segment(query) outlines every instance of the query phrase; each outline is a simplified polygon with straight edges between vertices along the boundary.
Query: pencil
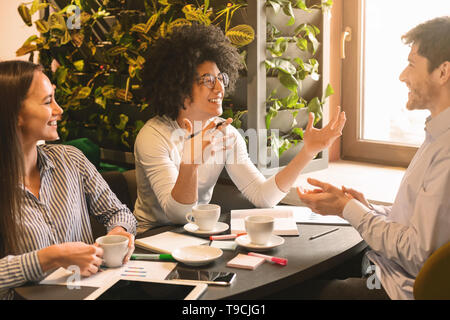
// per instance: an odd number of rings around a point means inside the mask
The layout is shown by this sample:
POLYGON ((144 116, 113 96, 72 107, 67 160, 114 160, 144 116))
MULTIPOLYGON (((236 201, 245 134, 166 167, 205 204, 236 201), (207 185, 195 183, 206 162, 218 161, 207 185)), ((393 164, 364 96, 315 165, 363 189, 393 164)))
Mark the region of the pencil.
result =
POLYGON ((335 229, 330 230, 322 233, 320 234, 315 235, 310 237, 309 240, 313 240, 315 239, 323 236, 336 231, 340 229, 339 228, 335 228, 335 229))
MULTIPOLYGON (((201 130, 197 132, 190 135, 187 139, 187 140, 190 139, 194 138, 196 136, 203 131, 201 130)), ((217 130, 224 122, 225 124, 225 121, 220 121, 222 122, 217 123, 215 127, 214 126, 213 130, 217 130)))

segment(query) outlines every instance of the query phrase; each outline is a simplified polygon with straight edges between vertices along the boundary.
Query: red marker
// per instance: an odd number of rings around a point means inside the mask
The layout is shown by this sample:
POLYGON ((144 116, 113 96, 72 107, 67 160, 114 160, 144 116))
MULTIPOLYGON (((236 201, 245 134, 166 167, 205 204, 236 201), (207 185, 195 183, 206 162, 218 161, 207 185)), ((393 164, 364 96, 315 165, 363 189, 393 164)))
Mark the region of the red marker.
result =
POLYGON ((236 239, 236 238, 241 236, 244 235, 248 234, 246 233, 241 233, 239 234, 234 234, 224 235, 214 236, 210 236, 210 240, 229 240, 236 239))
POLYGON ((265 259, 267 261, 275 263, 283 266, 287 265, 288 260, 284 258, 274 257, 266 255, 256 253, 252 252, 249 252, 248 255, 265 259))

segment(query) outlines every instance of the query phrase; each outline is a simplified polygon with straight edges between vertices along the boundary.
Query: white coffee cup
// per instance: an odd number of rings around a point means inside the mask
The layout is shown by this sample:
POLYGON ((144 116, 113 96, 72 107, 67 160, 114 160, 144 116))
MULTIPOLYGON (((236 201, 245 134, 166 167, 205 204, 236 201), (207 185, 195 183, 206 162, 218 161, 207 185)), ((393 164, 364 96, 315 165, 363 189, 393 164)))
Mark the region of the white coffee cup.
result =
POLYGON ((128 245, 129 241, 128 237, 120 235, 108 235, 97 238, 96 241, 103 250, 103 259, 105 266, 113 268, 122 266, 125 257, 128 251, 128 245))
POLYGON ((191 213, 186 214, 186 220, 191 223, 197 225, 199 230, 205 231, 209 231, 214 229, 218 221, 220 216, 221 210, 220 206, 213 204, 200 204, 193 207, 191 213))
POLYGON ((252 216, 248 216, 244 218, 245 224, 245 228, 251 243, 258 245, 263 245, 267 244, 273 232, 274 226, 274 218, 270 216, 260 215, 256 215, 252 216))

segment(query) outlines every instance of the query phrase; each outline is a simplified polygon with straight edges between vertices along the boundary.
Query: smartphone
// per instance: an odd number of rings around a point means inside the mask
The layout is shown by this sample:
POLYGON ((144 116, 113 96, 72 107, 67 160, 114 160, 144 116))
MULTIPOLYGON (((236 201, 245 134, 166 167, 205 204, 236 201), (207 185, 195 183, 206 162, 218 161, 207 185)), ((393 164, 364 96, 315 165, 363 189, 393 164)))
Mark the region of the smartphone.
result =
POLYGON ((189 269, 177 266, 166 278, 166 280, 170 280, 191 281, 221 286, 228 286, 235 280, 236 274, 232 272, 209 271, 205 270, 201 270, 189 269))

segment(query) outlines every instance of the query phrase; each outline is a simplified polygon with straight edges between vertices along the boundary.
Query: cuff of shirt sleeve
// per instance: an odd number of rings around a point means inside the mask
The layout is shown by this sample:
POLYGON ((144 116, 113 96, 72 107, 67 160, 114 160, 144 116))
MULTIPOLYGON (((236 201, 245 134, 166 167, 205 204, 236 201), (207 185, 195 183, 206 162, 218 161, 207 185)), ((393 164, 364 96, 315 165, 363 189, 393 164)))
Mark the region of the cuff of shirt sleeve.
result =
POLYGON ((343 213, 343 218, 349 222, 353 227, 358 230, 358 226, 360 225, 363 218, 365 214, 366 214, 372 210, 363 205, 362 203, 354 199, 351 199, 344 208, 343 213))
POLYGON ((119 222, 112 225, 107 228, 107 233, 116 227, 121 227, 125 229, 126 231, 127 232, 136 236, 136 227, 126 223, 120 222, 119 222))
POLYGON ((287 194, 279 189, 275 179, 276 175, 271 176, 273 177, 268 178, 264 186, 264 190, 263 193, 265 196, 266 202, 268 203, 267 207, 272 207, 278 204, 287 194))
POLYGON ((178 202, 173 198, 171 194, 170 194, 168 202, 164 208, 164 210, 166 214, 168 219, 173 223, 179 224, 183 224, 187 223, 186 218, 185 219, 186 214, 192 211, 192 207, 193 207, 198 204, 195 202, 191 204, 183 204, 178 202))
POLYGON ((117 214, 112 217, 108 224, 107 229, 108 232, 114 228, 118 226, 123 227, 127 232, 131 234, 136 235, 136 228, 137 222, 132 213, 128 211, 128 212, 121 213, 123 212, 117 214))
POLYGON ((38 281, 42 279, 45 275, 41 268, 40 262, 38 256, 38 251, 34 251, 19 256, 21 268, 24 276, 24 280, 29 281, 38 281))

